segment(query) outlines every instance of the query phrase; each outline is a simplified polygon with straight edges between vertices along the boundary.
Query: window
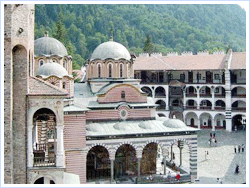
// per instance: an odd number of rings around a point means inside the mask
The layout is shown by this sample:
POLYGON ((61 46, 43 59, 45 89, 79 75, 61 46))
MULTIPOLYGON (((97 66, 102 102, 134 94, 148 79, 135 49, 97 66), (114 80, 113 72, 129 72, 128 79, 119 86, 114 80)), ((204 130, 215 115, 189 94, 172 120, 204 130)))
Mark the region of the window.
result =
POLYGON ((102 77, 101 76, 101 64, 98 64, 98 78, 102 77))
POLYGON ((112 64, 109 64, 108 67, 108 77, 111 78, 112 78, 112 64))
POLYGON ((185 74, 180 74, 180 81, 183 82, 185 81, 185 74))
POLYGON ((201 80, 201 74, 199 73, 197 73, 197 80, 201 80))
POLYGON ((120 78, 124 77, 123 76, 123 66, 124 65, 120 64, 120 78))
POLYGON ((65 69, 67 64, 65 63, 67 63, 65 59, 63 62, 63 66, 65 69))
POLYGON ((39 66, 42 66, 44 64, 44 60, 42 59, 40 60, 39 61, 39 66))
POLYGON ((125 91, 122 91, 121 94, 121 98, 124 99, 125 99, 125 91))
POLYGON ((63 89, 67 88, 66 87, 66 83, 64 81, 63 83, 63 89))
POLYGON ((52 60, 53 63, 57 63, 57 61, 55 58, 53 59, 52 60))
POLYGON ((214 77, 215 80, 219 80, 220 78, 219 74, 215 74, 214 77))

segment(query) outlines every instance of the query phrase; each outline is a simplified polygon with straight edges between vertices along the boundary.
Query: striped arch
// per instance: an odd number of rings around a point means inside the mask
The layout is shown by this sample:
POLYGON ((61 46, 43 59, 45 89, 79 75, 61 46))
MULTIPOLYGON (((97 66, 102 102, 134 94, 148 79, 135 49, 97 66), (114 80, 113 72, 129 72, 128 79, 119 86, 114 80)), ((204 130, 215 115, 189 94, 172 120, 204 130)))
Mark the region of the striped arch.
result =
POLYGON ((101 143, 96 143, 94 144, 90 145, 92 146, 87 146, 85 150, 84 150, 87 157, 88 152, 94 147, 99 146, 100 146, 104 147, 108 152, 110 156, 110 147, 108 145, 101 143))
POLYGON ((161 147, 162 150, 163 148, 163 144, 160 142, 154 139, 155 140, 150 140, 143 144, 142 146, 143 150, 147 145, 151 143, 155 143, 161 147))
POLYGON ((118 148, 122 146, 123 145, 128 144, 126 145, 131 145, 136 151, 137 147, 135 144, 134 144, 128 141, 125 141, 123 142, 118 145, 117 145, 114 147, 117 152, 118 148))

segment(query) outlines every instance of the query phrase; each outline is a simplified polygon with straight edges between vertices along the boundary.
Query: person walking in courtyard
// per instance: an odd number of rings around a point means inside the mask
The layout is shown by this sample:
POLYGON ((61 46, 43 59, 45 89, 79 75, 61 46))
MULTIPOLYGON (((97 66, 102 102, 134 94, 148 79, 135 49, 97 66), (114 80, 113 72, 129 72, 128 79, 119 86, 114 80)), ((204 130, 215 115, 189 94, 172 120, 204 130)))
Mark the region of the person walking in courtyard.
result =
POLYGON ((238 153, 240 153, 241 147, 239 143, 238 148, 238 153))
POLYGON ((168 182, 171 182, 171 172, 169 171, 167 176, 168 182))
POLYGON ((179 181, 180 181, 180 172, 178 171, 176 176, 176 180, 179 181))
POLYGON ((237 145, 235 145, 234 148, 234 152, 237 153, 237 145))
POLYGON ((237 175, 239 172, 239 165, 236 165, 235 172, 237 175))
POLYGON ((245 147, 243 143, 241 147, 242 148, 242 152, 243 154, 244 150, 245 147))

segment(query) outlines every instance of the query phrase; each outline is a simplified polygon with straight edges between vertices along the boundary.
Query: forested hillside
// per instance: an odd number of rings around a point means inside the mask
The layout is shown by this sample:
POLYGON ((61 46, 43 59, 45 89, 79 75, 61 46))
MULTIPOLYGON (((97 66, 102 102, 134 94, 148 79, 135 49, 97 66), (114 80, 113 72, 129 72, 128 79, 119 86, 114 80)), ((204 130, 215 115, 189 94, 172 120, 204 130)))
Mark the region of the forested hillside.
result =
POLYGON ((36 21, 35 38, 41 38, 45 31, 49 31, 49 35, 58 39, 67 47, 69 54, 73 56, 73 69, 79 69, 81 64, 85 62, 86 59, 90 58, 92 52, 100 43, 108 41, 112 35, 115 41, 121 43, 129 49, 130 53, 134 53, 137 55, 143 51, 144 46, 147 36, 151 38, 153 45, 153 52, 160 52, 165 55, 169 52, 174 51, 180 52, 185 51, 193 51, 194 55, 198 51, 208 50, 210 52, 217 50, 225 50, 229 47, 236 51, 246 51, 246 12, 237 5, 203 4, 185 5, 177 4, 165 5, 157 4, 137 5, 101 4, 95 5, 87 4, 67 4, 63 5, 49 4, 50 5, 36 4, 36 21))

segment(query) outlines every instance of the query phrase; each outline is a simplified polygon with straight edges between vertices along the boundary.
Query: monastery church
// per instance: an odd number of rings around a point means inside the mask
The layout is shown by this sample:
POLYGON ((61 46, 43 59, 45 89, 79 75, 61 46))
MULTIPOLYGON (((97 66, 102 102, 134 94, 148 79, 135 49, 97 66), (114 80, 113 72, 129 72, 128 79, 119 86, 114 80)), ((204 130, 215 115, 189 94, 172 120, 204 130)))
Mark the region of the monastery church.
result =
MULTIPOLYGON (((156 117, 157 109, 160 105, 155 103, 154 99, 141 89, 141 79, 135 78, 135 72, 134 67, 136 59, 123 45, 112 40, 103 43, 96 47, 91 57, 86 64, 86 74, 82 83, 75 83, 72 74, 72 58, 62 43, 45 33, 44 37, 34 40, 34 22, 35 6, 31 4, 4 4, 4 11, 4 184, 58 184, 89 183, 97 179, 103 178, 114 184, 121 177, 131 176, 139 181, 147 175, 157 174, 158 165, 157 160, 161 159, 162 175, 166 175, 168 167, 173 165, 173 149, 181 153, 175 156, 176 171, 180 171, 181 176, 187 176, 190 181, 194 181, 197 177, 197 133, 201 127, 188 126, 179 118, 156 117), (186 151, 185 156, 188 160, 182 162, 182 149, 186 151)), ((138 72, 138 77, 143 73, 138 72)))

